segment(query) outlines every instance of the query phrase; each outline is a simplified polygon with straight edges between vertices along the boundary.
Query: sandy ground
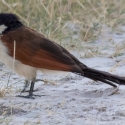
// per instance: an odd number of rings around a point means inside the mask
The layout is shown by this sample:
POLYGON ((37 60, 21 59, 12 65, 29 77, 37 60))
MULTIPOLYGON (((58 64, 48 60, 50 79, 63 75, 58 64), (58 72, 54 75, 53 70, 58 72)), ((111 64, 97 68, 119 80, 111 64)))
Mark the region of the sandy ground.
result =
MULTIPOLYGON (((16 97, 20 92, 19 91, 23 86, 24 79, 20 77, 13 73, 10 75, 10 71, 6 67, 1 65, 0 79, 1 91, 8 85, 7 91, 9 91, 5 96, 0 98, 0 124, 3 125, 62 125, 124 125, 125 117, 125 86, 120 86, 118 91, 114 95, 110 95, 115 89, 108 85, 100 82, 94 82, 89 79, 69 73, 66 77, 59 76, 55 76, 55 81, 46 83, 42 82, 38 82, 35 87, 36 91, 35 94, 41 95, 41 97, 37 97, 33 100, 31 99, 27 99, 16 97), (8 84, 9 75, 10 76, 10 80, 8 84)), ((110 57, 115 50, 115 48, 109 46, 114 46, 114 41, 115 39, 115 44, 119 44, 118 42, 122 43, 125 37, 123 34, 109 33, 108 31, 105 35, 107 36, 105 40, 101 40, 102 36, 100 34, 100 38, 92 44, 96 46, 103 46, 108 48, 102 50, 101 56, 90 58, 80 59, 83 63, 93 68, 107 71, 121 76, 125 76, 125 62, 124 60, 125 54, 116 57, 115 59, 110 57), (114 40, 109 42, 108 39, 114 39, 114 40)), ((49 78, 39 73, 38 74, 38 78, 48 79, 49 78)), ((28 93, 22 94, 27 95, 28 93)))

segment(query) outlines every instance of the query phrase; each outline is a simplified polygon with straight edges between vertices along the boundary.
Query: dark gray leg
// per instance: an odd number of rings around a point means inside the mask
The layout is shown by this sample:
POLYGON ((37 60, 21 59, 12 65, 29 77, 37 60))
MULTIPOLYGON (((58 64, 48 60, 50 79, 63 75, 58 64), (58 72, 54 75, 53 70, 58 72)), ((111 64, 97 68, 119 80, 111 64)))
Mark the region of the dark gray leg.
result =
MULTIPOLYGON (((30 81, 26 80, 25 79, 25 83, 23 84, 25 84, 23 89, 20 94, 20 95, 25 92, 27 92, 26 89, 30 84, 30 81)), ((44 80, 38 79, 34 79, 35 82, 41 81, 45 81, 44 80)), ((28 91, 29 91, 29 90, 28 89, 28 91)))
POLYGON ((25 92, 25 90, 29 83, 30 82, 26 80, 25 83, 26 81, 23 91, 22 90, 21 94, 16 97, 18 97, 29 98, 34 99, 33 95, 33 91, 36 78, 35 80, 34 78, 31 82, 30 90, 29 91, 29 95, 25 96, 20 95, 22 94, 22 92, 25 92))
POLYGON ((31 80, 31 84, 29 93, 29 97, 33 97, 33 92, 35 81, 34 79, 32 82, 31 80))
POLYGON ((23 84, 25 84, 23 89, 20 94, 20 95, 25 92, 27 87, 30 85, 30 81, 26 80, 25 79, 25 83, 23 84))
MULTIPOLYGON (((43 80, 37 79, 34 78, 31 82, 29 93, 30 94, 26 96, 22 96, 21 94, 16 97, 20 97, 27 98, 36 99, 32 96, 37 96, 41 97, 41 95, 35 95, 33 94, 34 86, 35 82, 41 81, 43 80)), ((25 92, 25 90, 27 86, 27 83, 29 86, 29 81, 26 81, 26 86, 25 84, 24 88, 22 92, 25 92)), ((43 96, 43 95, 42 94, 42 96, 43 96)))

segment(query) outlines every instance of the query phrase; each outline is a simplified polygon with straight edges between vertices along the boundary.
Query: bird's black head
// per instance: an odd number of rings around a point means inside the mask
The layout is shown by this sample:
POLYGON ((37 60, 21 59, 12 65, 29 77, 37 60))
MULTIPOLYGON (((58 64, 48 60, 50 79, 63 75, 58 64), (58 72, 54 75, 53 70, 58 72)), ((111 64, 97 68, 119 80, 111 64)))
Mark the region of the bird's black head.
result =
POLYGON ((22 26, 23 25, 17 16, 13 14, 9 13, 0 13, 0 33, 3 34, 4 34, 12 30, 14 30, 22 26))

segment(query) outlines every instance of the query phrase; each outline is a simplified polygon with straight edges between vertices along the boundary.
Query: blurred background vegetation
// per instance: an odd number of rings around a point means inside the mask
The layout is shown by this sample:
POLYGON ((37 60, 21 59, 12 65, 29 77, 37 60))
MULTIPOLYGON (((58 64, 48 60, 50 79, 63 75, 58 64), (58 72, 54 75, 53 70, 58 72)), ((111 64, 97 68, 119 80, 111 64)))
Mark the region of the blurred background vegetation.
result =
POLYGON ((9 13, 13 13, 19 16, 23 23, 28 26, 35 29, 47 37, 55 41, 63 46, 67 48, 72 47, 76 48, 82 45, 81 44, 81 43, 86 42, 91 42, 97 38, 100 34, 102 30, 102 27, 105 25, 109 27, 113 30, 117 27, 125 24, 125 0, 1 0, 0 3, 0 12, 9 13))
MULTIPOLYGON (((125 0, 0 0, 0 12, 7 13, 13 13, 17 15, 25 25, 34 29, 41 33, 48 38, 51 39, 59 44, 63 46, 67 49, 73 51, 75 50, 78 51, 82 50, 82 53, 79 53, 80 57, 90 57, 99 55, 101 52, 101 50, 103 50, 103 57, 105 56, 104 55, 108 55, 110 50, 105 50, 109 47, 110 49, 113 48, 113 53, 111 53, 109 57, 113 58, 117 56, 121 55, 125 53, 125 43, 120 45, 121 44, 115 45, 117 44, 110 45, 110 46, 106 44, 105 46, 101 47, 102 45, 99 44, 100 40, 104 38, 100 35, 104 29, 105 28, 110 28, 111 32, 115 31, 116 32, 119 27, 123 27, 125 24, 125 0), (99 45, 97 47, 94 42, 95 41, 99 38, 97 45, 99 45), (90 43, 94 43, 95 44, 90 44, 90 43)), ((24 82, 22 79, 13 83, 11 83, 10 76, 11 78, 11 73, 5 70, 5 69, 1 71, 1 78, 2 76, 2 72, 4 77, 2 78, 8 77, 7 85, 8 86, 0 90, 0 97, 4 97, 8 92, 12 93, 13 87, 15 90, 16 87, 17 91, 19 91, 16 86, 15 88, 14 87, 17 83, 24 82)), ((3 122, 7 125, 9 125, 10 120, 9 119, 5 119, 1 120, 0 118, 0 124, 4 123, 3 122)), ((117 63, 113 66, 112 66, 110 71, 114 71, 119 64, 120 63, 117 63)), ((104 42, 107 43, 114 40, 110 39, 106 41, 104 42)), ((5 82, 5 80, 4 79, 2 85, 2 87, 5 82)), ((108 37, 106 33, 104 37, 108 37)), ((7 112, 5 109, 4 113, 6 114, 7 112)), ((28 122, 27 122, 23 124, 28 124, 28 122)), ((12 76, 12 80, 14 79, 12 76)))

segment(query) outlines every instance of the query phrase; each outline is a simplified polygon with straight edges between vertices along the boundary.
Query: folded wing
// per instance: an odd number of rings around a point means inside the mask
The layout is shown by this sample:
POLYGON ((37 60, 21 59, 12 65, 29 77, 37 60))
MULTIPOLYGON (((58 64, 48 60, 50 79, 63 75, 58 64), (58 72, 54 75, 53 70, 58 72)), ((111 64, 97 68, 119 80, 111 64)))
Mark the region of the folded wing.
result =
POLYGON ((32 66, 37 68, 41 68, 55 70, 69 71, 76 72, 82 72, 81 68, 76 64, 76 62, 80 63, 77 59, 62 47, 57 44, 54 42, 46 38, 42 35, 36 32, 36 31, 23 26, 23 27, 20 28, 7 33, 1 37, 1 39, 6 45, 8 49, 8 54, 13 57, 14 40, 16 44, 16 51, 15 58, 24 64, 32 66))

